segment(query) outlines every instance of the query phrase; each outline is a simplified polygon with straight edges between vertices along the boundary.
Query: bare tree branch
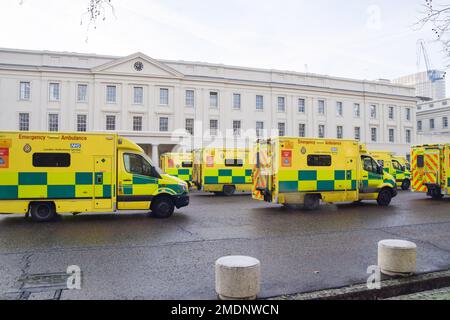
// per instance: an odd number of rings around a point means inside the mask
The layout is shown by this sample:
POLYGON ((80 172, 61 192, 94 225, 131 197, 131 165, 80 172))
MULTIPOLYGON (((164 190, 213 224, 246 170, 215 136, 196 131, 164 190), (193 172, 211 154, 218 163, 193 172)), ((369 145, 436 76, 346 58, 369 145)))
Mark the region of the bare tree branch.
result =
POLYGON ((95 29, 97 28, 97 24, 98 20, 105 21, 107 17, 107 13, 110 12, 115 18, 115 12, 114 7, 112 4, 112 0, 90 0, 86 12, 82 16, 81 20, 80 25, 87 24, 86 37, 86 43, 88 40, 88 34, 91 27, 95 29))
POLYGON ((425 11, 421 12, 422 17, 416 22, 415 26, 421 29, 428 26, 430 27, 436 41, 438 41, 442 44, 443 50, 447 58, 450 57, 450 4, 440 4, 435 1, 431 0, 425 0, 423 6, 424 10, 425 11))

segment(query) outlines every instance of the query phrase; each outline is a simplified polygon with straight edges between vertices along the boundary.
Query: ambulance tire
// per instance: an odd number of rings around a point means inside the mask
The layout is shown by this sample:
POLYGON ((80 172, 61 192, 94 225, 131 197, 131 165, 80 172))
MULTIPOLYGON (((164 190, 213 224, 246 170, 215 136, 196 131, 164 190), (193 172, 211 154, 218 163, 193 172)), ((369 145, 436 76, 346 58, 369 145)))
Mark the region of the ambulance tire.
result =
POLYGON ((57 215, 55 207, 53 203, 43 202, 39 202, 41 203, 35 203, 31 205, 30 210, 31 216, 34 222, 48 222, 53 221, 56 217, 57 215))
POLYGON ((439 189, 435 189, 431 192, 431 196, 433 200, 442 200, 442 199, 444 196, 439 189))
POLYGON ((310 211, 313 211, 318 209, 320 205, 320 196, 318 195, 306 195, 304 199, 303 209, 310 211))
POLYGON ((405 191, 408 190, 409 190, 411 184, 410 180, 406 179, 402 182, 401 189, 405 191))
POLYGON ((161 196, 156 198, 156 199, 152 201, 151 206, 152 216, 159 219, 164 219, 169 218, 173 214, 175 207, 173 201, 167 196, 161 196))
POLYGON ((378 195, 377 202, 379 206, 389 206, 390 203, 392 199, 392 192, 389 188, 385 188, 381 190, 378 195))
POLYGON ((234 195, 235 191, 235 189, 236 189, 234 185, 227 185, 223 186, 223 192, 222 190, 223 195, 227 196, 231 196, 234 195))

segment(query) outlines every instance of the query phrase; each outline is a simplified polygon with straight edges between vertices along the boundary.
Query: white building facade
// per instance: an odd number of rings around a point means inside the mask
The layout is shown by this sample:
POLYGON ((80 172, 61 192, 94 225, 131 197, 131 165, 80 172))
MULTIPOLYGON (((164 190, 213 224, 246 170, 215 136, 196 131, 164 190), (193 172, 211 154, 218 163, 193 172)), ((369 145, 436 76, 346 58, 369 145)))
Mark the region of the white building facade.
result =
POLYGON ((450 135, 450 128, 449 124, 450 114, 450 99, 442 99, 418 104, 417 109, 416 115, 417 119, 417 127, 418 133, 422 134, 443 135, 450 135))
POLYGON ((137 142, 155 161, 160 154, 181 146, 189 149, 213 143, 225 144, 223 137, 230 137, 239 144, 260 136, 276 134, 294 136, 357 139, 367 144, 370 149, 391 150, 400 155, 407 155, 416 138, 416 98, 414 88, 382 81, 365 81, 293 72, 238 67, 214 64, 179 61, 155 60, 142 53, 121 57, 59 52, 0 49, 0 130, 65 131, 114 131, 137 142))

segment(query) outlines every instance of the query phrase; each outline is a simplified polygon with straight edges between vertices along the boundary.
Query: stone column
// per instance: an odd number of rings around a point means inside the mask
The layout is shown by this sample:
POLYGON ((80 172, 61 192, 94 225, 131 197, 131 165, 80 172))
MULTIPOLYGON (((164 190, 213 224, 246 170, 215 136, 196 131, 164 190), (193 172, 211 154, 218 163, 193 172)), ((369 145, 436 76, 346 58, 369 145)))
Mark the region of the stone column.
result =
POLYGON ((154 165, 159 167, 159 151, 158 149, 159 145, 157 144, 152 144, 152 161, 154 165))

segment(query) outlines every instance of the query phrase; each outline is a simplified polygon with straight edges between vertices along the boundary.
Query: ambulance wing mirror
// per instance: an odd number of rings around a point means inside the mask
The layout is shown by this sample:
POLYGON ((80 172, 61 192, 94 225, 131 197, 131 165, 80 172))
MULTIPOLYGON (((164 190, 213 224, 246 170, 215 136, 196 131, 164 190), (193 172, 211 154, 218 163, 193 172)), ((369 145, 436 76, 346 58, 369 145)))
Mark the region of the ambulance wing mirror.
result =
POLYGON ((383 175, 384 171, 384 170, 383 166, 379 165, 378 168, 378 174, 383 175))

